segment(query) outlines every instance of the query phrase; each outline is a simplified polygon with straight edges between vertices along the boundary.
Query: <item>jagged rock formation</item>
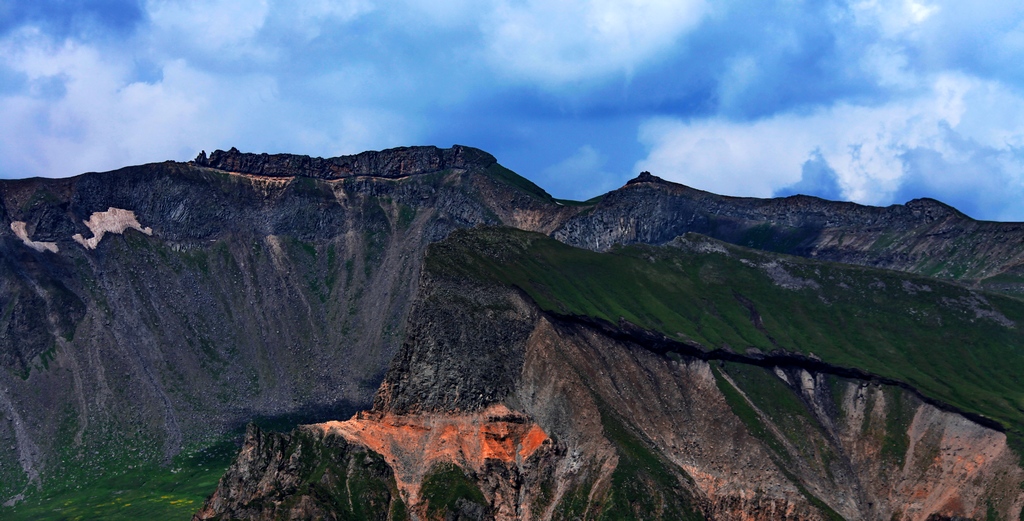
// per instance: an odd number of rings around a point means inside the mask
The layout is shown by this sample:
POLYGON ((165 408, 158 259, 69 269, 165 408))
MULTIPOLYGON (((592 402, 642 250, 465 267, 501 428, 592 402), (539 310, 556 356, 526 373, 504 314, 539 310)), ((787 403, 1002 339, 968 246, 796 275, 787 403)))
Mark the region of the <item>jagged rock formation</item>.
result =
POLYGON ((351 156, 323 158, 286 154, 258 154, 242 153, 235 148, 225 151, 217 150, 208 157, 203 151, 193 162, 197 165, 235 173, 273 177, 306 177, 328 180, 334 180, 348 177, 365 176, 393 179, 439 172, 452 169, 485 168, 497 163, 494 157, 480 150, 467 147, 457 146, 447 149, 440 149, 433 147, 406 147, 391 149, 382 152, 370 151, 351 156))
POLYGON ((541 478, 548 477, 549 464, 557 460, 557 452, 546 433, 527 417, 497 403, 480 411, 461 414, 399 414, 375 412, 360 414, 347 421, 333 421, 311 426, 367 447, 379 454, 394 468, 399 490, 403 498, 420 518, 429 518, 430 503, 435 500, 428 491, 421 496, 421 486, 437 468, 453 464, 478 479, 483 496, 494 499, 486 505, 491 516, 503 519, 516 519, 520 503, 533 504, 541 493, 541 478))

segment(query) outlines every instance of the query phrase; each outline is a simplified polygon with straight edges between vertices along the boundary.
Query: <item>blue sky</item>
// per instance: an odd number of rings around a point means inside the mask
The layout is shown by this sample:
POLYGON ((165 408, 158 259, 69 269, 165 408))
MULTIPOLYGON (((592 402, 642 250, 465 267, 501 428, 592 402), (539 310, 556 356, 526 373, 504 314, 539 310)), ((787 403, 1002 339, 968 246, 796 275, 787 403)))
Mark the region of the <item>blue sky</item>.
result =
POLYGON ((398 146, 463 144, 482 148, 558 197, 585 199, 621 185, 642 170, 698 188, 726 194, 764 197, 804 193, 883 206, 925 196, 941 199, 980 219, 1024 220, 1024 4, 1018 1, 959 2, 918 0, 831 2, 824 1, 580 0, 402 0, 380 1, 170 0, 8 0, 0 3, 0 177, 63 176, 167 159, 184 160, 217 148, 330 156, 398 146))

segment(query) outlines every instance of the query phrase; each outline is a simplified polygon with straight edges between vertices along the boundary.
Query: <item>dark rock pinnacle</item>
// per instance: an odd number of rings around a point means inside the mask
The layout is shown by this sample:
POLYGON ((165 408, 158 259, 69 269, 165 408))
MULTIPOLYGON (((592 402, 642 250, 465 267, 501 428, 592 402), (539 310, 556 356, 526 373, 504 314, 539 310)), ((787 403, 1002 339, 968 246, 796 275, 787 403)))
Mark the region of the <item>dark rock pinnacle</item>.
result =
POLYGON ((403 147, 377 151, 364 152, 355 155, 326 158, 289 154, 261 154, 243 153, 233 147, 229 151, 216 150, 207 157, 204 150, 192 161, 196 165, 225 171, 274 177, 290 177, 297 176, 324 179, 336 179, 358 176, 371 176, 395 179, 415 175, 427 174, 452 169, 485 168, 497 162, 493 156, 478 149, 457 145, 444 149, 431 146, 403 147))
POLYGON ((649 171, 643 171, 635 178, 629 181, 625 184, 629 185, 639 183, 667 183, 665 180, 657 176, 652 175, 649 171))

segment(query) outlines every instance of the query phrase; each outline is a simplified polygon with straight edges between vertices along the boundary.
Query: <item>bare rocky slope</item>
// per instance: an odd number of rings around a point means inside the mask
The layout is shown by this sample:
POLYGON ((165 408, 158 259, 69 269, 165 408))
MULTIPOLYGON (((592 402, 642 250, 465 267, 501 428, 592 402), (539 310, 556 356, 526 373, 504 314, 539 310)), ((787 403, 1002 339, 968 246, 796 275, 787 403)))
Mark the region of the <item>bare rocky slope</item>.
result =
MULTIPOLYGON (((688 231, 771 251, 916 273, 1017 294, 1024 230, 1019 224, 977 222, 933 200, 876 208, 803 197, 768 200, 723 197, 669 183, 646 174, 598 200, 583 204, 558 201, 477 149, 455 148, 410 147, 329 159, 219 151, 187 163, 159 163, 69 178, 0 181, 0 404, 0 503, 15 505, 27 494, 57 486, 79 486, 110 470, 169 461, 184 448, 204 446, 256 418, 281 418, 289 422, 339 420, 361 410, 373 410, 354 423, 305 427, 293 435, 251 432, 246 445, 322 447, 328 437, 339 462, 329 478, 377 480, 383 502, 426 518, 444 511, 419 500, 419 484, 464 476, 467 493, 443 503, 467 517, 610 513, 609 483, 646 483, 661 510, 686 516, 747 509, 712 499, 711 489, 677 461, 640 426, 643 419, 619 407, 588 374, 577 392, 562 384, 549 400, 588 411, 590 427, 558 426, 561 408, 508 399, 523 392, 530 343, 543 323, 558 331, 591 330, 520 295, 510 300, 523 315, 501 322, 501 305, 456 338, 433 333, 435 357, 452 356, 458 370, 444 373, 449 380, 404 384, 395 371, 429 330, 411 310, 431 308, 422 272, 426 248, 456 230, 498 224, 542 233, 572 245, 605 252, 617 244, 671 244, 688 231), (498 439, 489 457, 463 461, 448 454, 396 466, 395 450, 366 441, 386 424, 422 434, 422 421, 457 433, 479 427, 472 440, 498 439), (494 368, 473 363, 467 346, 488 350, 508 346, 494 368), (445 417, 427 416, 430 388, 462 390, 438 405, 445 417), (628 480, 614 460, 638 461, 628 480), (476 335, 502 335, 491 343, 469 342, 476 335)), ((1008 512, 1018 500, 1008 492, 996 499, 961 499, 964 512, 1008 512)), ((910 393, 920 405, 963 420, 964 403, 942 408, 956 397, 910 393)), ((682 365, 708 368, 721 395, 731 372, 699 358, 682 365)), ((811 479, 783 476, 777 498, 819 496, 792 488, 811 479)), ((842 515, 878 504, 875 490, 849 510, 824 495, 820 499, 842 515)), ((578 374, 597 354, 552 358, 578 374)), ((823 430, 832 444, 842 435, 842 415, 834 410, 823 430)), ((1003 425, 1002 409, 996 413, 974 417, 989 427, 1003 425)), ((474 297, 449 291, 454 313, 474 297)), ((996 313, 985 304, 960 303, 967 313, 996 313)), ((799 512, 821 512, 816 502, 793 502, 799 512)), ((598 328, 616 350, 631 344, 598 328)), ((879 396, 903 388, 875 381, 879 396)), ((762 494, 741 488, 729 498, 762 494)), ((258 453, 262 466, 279 453, 258 453)), ((290 472, 318 459, 286 465, 290 472)), ((431 444, 430 436, 416 435, 416 443, 431 444)), ((570 372, 550 375, 574 382, 570 372)))
MULTIPOLYGON (((482 258, 496 266, 519 263, 533 237, 508 230, 482 230, 456 234, 431 249, 405 342, 378 391, 373 409, 348 419, 301 427, 285 439, 339 436, 380 456, 392 471, 403 508, 388 519, 856 519, 860 520, 1017 519, 1024 504, 1024 470, 998 424, 974 421, 902 384, 786 352, 740 354, 690 342, 675 341, 647 330, 545 311, 521 289, 471 275, 482 258), (456 498, 442 496, 431 485, 436 473, 450 473, 453 465, 465 491, 456 498)), ((281 436, 250 433, 245 450, 227 475, 246 474, 261 482, 297 480, 307 467, 263 467, 246 455, 251 447, 281 436)), ((249 519, 246 501, 233 500, 238 486, 226 478, 195 519, 249 519)), ((867 290, 876 279, 852 269, 845 284, 867 290)), ((265 501, 280 516, 305 519, 309 511, 301 507, 282 511, 281 502, 265 501)), ((776 292, 800 291, 777 284, 776 292)), ((704 255, 730 255, 719 243, 721 251, 704 255)))
MULTIPOLYGON (((112 468, 125 468, 148 461, 169 461, 177 452, 234 430, 259 417, 328 418, 347 415, 368 405, 388 363, 400 344, 426 245, 459 228, 499 222, 521 227, 536 209, 556 206, 509 184, 508 178, 530 184, 499 167, 490 155, 474 149, 421 147, 354 156, 351 176, 329 178, 305 177, 305 170, 257 175, 208 167, 202 154, 195 163, 162 163, 56 180, 36 179, 0 182, 0 465, 0 504, 54 480, 73 483, 112 468)), ((230 152, 211 155, 223 167, 232 158, 253 157, 230 152)), ((263 163, 238 159, 239 166, 251 168, 263 163)))

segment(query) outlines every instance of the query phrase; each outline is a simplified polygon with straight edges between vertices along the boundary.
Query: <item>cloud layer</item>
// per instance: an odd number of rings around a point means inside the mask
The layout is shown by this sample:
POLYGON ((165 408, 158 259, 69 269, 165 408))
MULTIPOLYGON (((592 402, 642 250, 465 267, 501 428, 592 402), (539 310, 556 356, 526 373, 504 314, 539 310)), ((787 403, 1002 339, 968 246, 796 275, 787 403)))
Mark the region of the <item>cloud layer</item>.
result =
POLYGON ((763 197, 804 193, 871 204, 901 203, 916 197, 933 197, 951 203, 974 217, 1024 220, 1024 208, 1018 203, 1024 195, 1024 103, 1020 67, 1012 62, 1023 58, 1024 10, 1018 5, 996 2, 977 8, 956 3, 923 3, 910 0, 899 2, 866 1, 832 5, 827 19, 817 19, 829 29, 816 51, 805 44, 809 32, 790 34, 726 61, 725 73, 716 85, 717 107, 706 113, 648 118, 637 133, 648 152, 635 168, 657 171, 664 177, 712 191, 763 197), (789 76, 806 94, 785 100, 786 89, 777 86, 777 78, 789 76), (846 80, 838 84, 806 76, 818 67, 846 80), (831 95, 819 98, 814 89, 836 89, 831 95), (803 65, 793 68, 783 64, 794 61, 803 65))
POLYGON ((788 112, 749 122, 737 122, 719 118, 690 120, 663 119, 646 122, 641 128, 640 139, 651 149, 647 158, 639 162, 636 168, 656 171, 673 180, 718 192, 763 197, 792 192, 792 188, 821 182, 811 181, 807 174, 816 170, 830 172, 839 191, 829 190, 817 194, 872 204, 885 204, 905 197, 940 196, 959 198, 958 192, 974 183, 980 192, 990 188, 988 179, 1019 196, 1024 188, 1024 163, 1020 151, 1024 149, 1024 100, 1000 84, 961 76, 939 76, 929 89, 919 95, 872 106, 840 103, 803 113, 788 112))
POLYGON ((703 189, 736 195, 773 196, 800 192, 873 204, 888 204, 922 196, 941 198, 980 218, 1024 220, 1024 159, 1024 5, 995 0, 981 5, 944 1, 884 0, 766 3, 749 1, 573 0, 555 3, 536 0, 430 1, 314 0, 297 4, 275 0, 108 0, 92 3, 15 0, 0 11, 0 177, 63 176, 150 161, 190 158, 200 150, 236 146, 244 150, 332 155, 411 144, 467 144, 481 147, 560 197, 584 199, 623 183, 641 169, 703 189))

